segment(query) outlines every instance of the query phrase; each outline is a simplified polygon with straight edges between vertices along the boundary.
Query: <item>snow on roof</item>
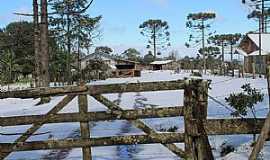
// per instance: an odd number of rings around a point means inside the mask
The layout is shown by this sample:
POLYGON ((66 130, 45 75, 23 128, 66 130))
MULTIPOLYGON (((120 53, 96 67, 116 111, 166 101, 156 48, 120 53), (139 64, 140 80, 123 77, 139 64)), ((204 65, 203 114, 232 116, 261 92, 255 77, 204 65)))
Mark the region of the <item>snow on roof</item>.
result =
POLYGON ((248 56, 248 54, 240 48, 235 48, 235 51, 240 54, 244 56, 248 56))
MULTIPOLYGON (((258 49, 257 51, 255 51, 249 54, 249 56, 255 56, 260 55, 259 50, 258 49)), ((262 50, 261 55, 269 55, 269 52, 266 52, 262 50)))
POLYGON ((173 60, 166 60, 162 61, 155 61, 149 64, 154 65, 162 65, 167 64, 173 62, 173 60))
MULTIPOLYGON (((261 36, 261 43, 262 41, 261 46, 262 50, 266 52, 270 53, 270 44, 269 46, 270 42, 270 34, 264 33, 262 33, 261 36)), ((259 47, 259 34, 251 33, 253 34, 247 34, 250 39, 259 47)))
MULTIPOLYGON (((249 54, 246 53, 246 52, 239 48, 235 48, 235 51, 240 54, 246 57, 249 56, 255 56, 259 55, 259 50, 253 52, 249 54)), ((262 50, 261 55, 269 55, 269 52, 266 52, 262 50)))

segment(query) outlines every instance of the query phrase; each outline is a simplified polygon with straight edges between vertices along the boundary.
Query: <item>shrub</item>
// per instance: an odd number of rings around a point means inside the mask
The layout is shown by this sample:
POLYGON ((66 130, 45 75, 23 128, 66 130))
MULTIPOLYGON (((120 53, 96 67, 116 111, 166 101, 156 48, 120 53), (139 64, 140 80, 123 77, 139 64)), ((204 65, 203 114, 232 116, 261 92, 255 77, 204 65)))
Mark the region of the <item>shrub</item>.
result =
POLYGON ((198 77, 202 77, 202 74, 198 72, 193 72, 189 75, 191 76, 198 77))

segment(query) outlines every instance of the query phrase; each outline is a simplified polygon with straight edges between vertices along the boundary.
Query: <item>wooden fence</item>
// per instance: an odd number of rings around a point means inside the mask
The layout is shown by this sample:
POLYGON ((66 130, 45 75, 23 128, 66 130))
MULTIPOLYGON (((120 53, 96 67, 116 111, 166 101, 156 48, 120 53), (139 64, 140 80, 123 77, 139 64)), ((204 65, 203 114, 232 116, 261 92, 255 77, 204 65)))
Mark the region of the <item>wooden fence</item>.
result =
POLYGON ((207 135, 245 134, 259 133, 264 123, 264 119, 231 119, 207 119, 208 87, 208 81, 202 80, 176 80, 178 81, 155 82, 120 84, 72 86, 53 88, 43 88, 31 89, 22 91, 0 92, 0 99, 9 98, 31 98, 66 95, 61 102, 60 102, 46 114, 42 115, 17 116, 11 117, 0 117, 0 127, 23 125, 33 125, 13 143, 0 143, 0 160, 6 157, 12 152, 21 151, 59 149, 74 148, 82 148, 83 155, 83 159, 87 160, 91 159, 91 147, 102 146, 142 144, 160 143, 176 155, 185 159, 193 159, 197 160, 210 159, 214 159, 211 150, 207 135), (118 105, 112 102, 101 94, 108 93, 141 92, 150 91, 161 91, 164 90, 184 90, 184 106, 167 107, 159 108, 151 108, 131 110, 124 110, 118 105), (80 122, 80 127, 81 135, 80 139, 49 140, 43 141, 26 142, 26 140, 34 134, 43 125, 49 123, 65 123, 68 122, 80 122), (110 137, 90 138, 89 121, 104 121, 106 120, 128 120, 131 124, 145 132, 145 135, 114 136, 110 137), (139 119, 152 118, 173 117, 184 116, 185 133, 161 133, 151 128, 139 119), (93 96, 98 101, 109 109, 110 111, 88 112, 88 104, 87 95, 93 96), (76 97, 78 95, 79 113, 57 113, 76 97), (174 143, 185 143, 185 150, 178 148, 174 143))

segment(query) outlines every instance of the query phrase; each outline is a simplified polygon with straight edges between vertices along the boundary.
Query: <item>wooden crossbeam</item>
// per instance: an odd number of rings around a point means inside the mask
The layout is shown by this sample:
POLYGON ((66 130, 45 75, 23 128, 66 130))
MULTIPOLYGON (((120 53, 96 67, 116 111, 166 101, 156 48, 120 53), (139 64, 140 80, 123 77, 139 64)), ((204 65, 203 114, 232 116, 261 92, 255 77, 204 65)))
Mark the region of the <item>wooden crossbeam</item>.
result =
MULTIPOLYGON (((62 100, 53 108, 46 114, 47 118, 43 118, 45 119, 39 121, 39 122, 33 124, 25 133, 15 140, 14 145, 13 143, 12 148, 18 148, 20 147, 15 144, 23 143, 24 142, 33 134, 45 123, 49 120, 50 116, 51 115, 55 114, 65 107, 67 104, 75 98, 75 96, 67 96, 62 100)), ((5 148, 1 148, 0 151, 0 159, 3 159, 9 155, 9 154, 14 151, 12 149, 6 150, 4 151, 5 148)))
POLYGON ((260 133, 265 121, 265 119, 261 118, 256 120, 251 118, 248 118, 244 119, 209 119, 204 122, 205 129, 208 135, 225 135, 244 134, 251 134, 256 133, 256 134, 260 133))
POLYGON ((153 118, 174 117, 179 116, 183 116, 183 108, 184 107, 181 106, 177 107, 170 107, 154 108, 150 108, 134 110, 127 110, 117 111, 107 112, 109 111, 89 112, 85 113, 82 115, 79 113, 61 113, 57 114, 49 115, 49 120, 47 115, 36 115, 24 116, 4 117, 0 117, 0 126, 5 126, 26 125, 40 122, 41 120, 48 119, 45 123, 59 123, 70 122, 91 121, 95 121, 116 120, 124 120, 122 119, 131 120, 140 119, 153 118))
MULTIPOLYGON (((155 130, 145 124, 143 121, 139 120, 130 120, 129 122, 136 127, 142 130, 143 131, 148 135, 150 139, 155 139, 158 135, 155 130)), ((102 104, 109 108, 111 110, 116 110, 123 111, 123 109, 119 106, 115 104, 109 100, 105 97, 101 95, 95 95, 94 98, 102 104)), ((160 144, 162 144, 172 152, 177 155, 183 158, 187 157, 186 156, 185 151, 179 148, 174 144, 165 141, 160 144)), ((172 138, 175 139, 177 141, 178 138, 176 137, 172 138)), ((181 139, 179 139, 178 143, 181 142, 181 139)))
POLYGON ((0 92, 0 99, 11 98, 23 98, 21 99, 32 98, 45 97, 61 95, 74 94, 72 95, 78 94, 82 92, 85 92, 89 89, 85 86, 66 86, 64 87, 58 87, 42 88, 38 88, 23 90, 14 91, 0 92))
POLYGON ((9 98, 33 98, 40 97, 53 96, 57 96, 69 94, 88 94, 95 95, 109 93, 113 93, 134 92, 155 91, 170 90, 177 90, 184 89, 185 84, 183 80, 178 80, 176 81, 167 81, 153 82, 133 83, 111 84, 99 85, 77 86, 56 87, 46 88, 39 88, 17 91, 0 92, 0 99, 9 98))
POLYGON ((91 147, 105 146, 122 145, 143 144, 164 143, 174 143, 183 142, 184 138, 184 134, 182 133, 156 133, 156 135, 155 136, 143 135, 131 135, 125 136, 105 137, 99 138, 77 139, 57 140, 41 141, 27 142, 17 143, 15 148, 12 143, 4 143, 0 144, 0 150, 4 152, 11 150, 16 151, 20 151, 41 150, 62 149, 69 148, 79 148, 88 147, 93 146, 91 147))

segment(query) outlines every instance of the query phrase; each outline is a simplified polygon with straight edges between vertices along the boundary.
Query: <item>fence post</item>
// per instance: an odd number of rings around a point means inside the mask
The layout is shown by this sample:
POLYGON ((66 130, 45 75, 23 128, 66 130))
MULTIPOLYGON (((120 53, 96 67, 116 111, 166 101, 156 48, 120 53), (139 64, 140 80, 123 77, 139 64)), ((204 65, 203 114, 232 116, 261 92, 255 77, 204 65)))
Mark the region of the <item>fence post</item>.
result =
POLYGON ((252 67, 252 71, 253 79, 256 79, 256 72, 255 63, 253 59, 252 67))
MULTIPOLYGON (((88 110, 88 106, 87 95, 80 95, 78 96, 79 112, 82 117, 86 114, 87 114, 88 110)), ((88 139, 90 138, 90 134, 89 123, 87 122, 80 122, 81 138, 84 139, 88 139)), ((92 160, 91 151, 91 147, 84 147, 82 148, 83 156, 83 160, 92 160)))
POLYGON ((211 147, 209 143, 207 135, 204 128, 204 120, 206 120, 207 116, 208 89, 208 82, 203 80, 189 80, 185 83, 187 84, 185 88, 184 95, 184 100, 185 114, 184 112, 185 118, 184 116, 185 124, 185 150, 189 156, 190 157, 195 160, 206 160, 204 159, 213 160, 214 158, 212 152, 211 147))
POLYGON ((192 124, 193 114, 192 115, 193 111, 192 102, 194 100, 192 97, 192 90, 190 86, 190 80, 186 80, 186 85, 184 91, 184 116, 185 134, 185 151, 188 157, 192 158, 195 160, 196 155, 197 154, 193 153, 193 138, 191 134, 193 128, 192 124))

